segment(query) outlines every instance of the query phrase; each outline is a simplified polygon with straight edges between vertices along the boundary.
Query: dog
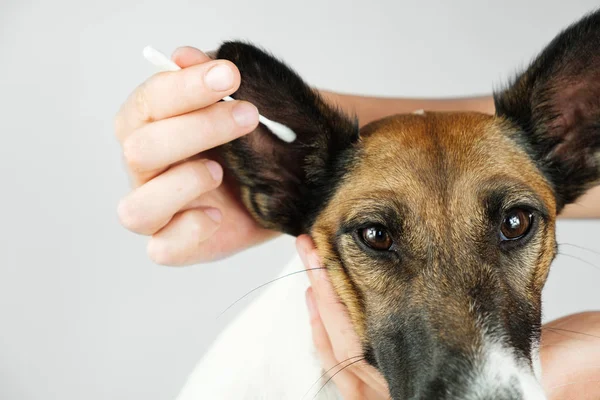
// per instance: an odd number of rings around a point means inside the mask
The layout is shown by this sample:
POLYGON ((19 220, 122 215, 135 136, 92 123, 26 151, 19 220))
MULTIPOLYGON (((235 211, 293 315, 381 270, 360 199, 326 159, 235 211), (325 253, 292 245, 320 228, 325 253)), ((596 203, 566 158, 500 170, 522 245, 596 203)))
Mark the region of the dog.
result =
MULTIPOLYGON (((265 116, 288 126, 298 134, 295 143, 282 142, 261 125, 251 133, 220 148, 228 172, 239 182, 241 201, 262 226, 295 236, 307 233, 312 236, 324 266, 359 335, 367 362, 383 373, 394 400, 453 400, 462 399, 529 400, 546 398, 541 388, 538 350, 541 331, 541 293, 556 253, 555 224, 559 212, 600 181, 600 10, 589 14, 560 33, 511 84, 494 93, 496 114, 430 112, 389 116, 359 128, 358 121, 327 103, 284 63, 257 47, 241 42, 225 42, 217 52, 217 58, 231 60, 240 70, 242 83, 234 98, 253 102, 265 116)), ((293 279, 277 283, 228 328, 190 378, 179 399, 300 399, 322 373, 311 349, 310 332, 302 295, 307 281, 293 279)), ((339 398, 331 382, 318 395, 320 399, 339 398)), ((302 269, 295 263, 287 271, 302 269)))

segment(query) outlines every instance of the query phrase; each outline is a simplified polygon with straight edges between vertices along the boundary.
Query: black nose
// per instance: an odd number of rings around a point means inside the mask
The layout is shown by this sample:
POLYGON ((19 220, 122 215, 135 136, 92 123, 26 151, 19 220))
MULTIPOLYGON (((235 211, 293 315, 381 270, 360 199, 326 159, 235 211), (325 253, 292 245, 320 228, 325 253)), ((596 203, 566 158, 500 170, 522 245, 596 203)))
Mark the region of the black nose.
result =
POLYGON ((518 358, 506 348, 500 347, 481 351, 477 356, 461 352, 446 351, 430 352, 428 359, 425 353, 420 353, 420 362, 411 362, 409 357, 396 357, 393 362, 380 357, 380 361, 389 361, 380 366, 385 373, 393 400, 546 400, 541 386, 525 360, 518 358))
POLYGON ((412 400, 527 400, 524 396, 519 387, 519 382, 515 379, 500 387, 491 387, 483 385, 478 386, 476 382, 468 383, 461 379, 452 378, 448 376, 442 376, 434 380, 420 391, 412 400), (458 383, 462 380, 463 383, 458 383))

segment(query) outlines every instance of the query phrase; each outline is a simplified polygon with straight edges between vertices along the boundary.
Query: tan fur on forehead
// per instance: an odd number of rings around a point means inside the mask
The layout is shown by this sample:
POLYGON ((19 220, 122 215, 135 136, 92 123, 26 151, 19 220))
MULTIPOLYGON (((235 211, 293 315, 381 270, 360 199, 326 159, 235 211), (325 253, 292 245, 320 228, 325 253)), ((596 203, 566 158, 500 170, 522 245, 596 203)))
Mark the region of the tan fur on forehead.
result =
POLYGON ((455 177, 467 172, 466 179, 470 179, 472 184, 485 180, 494 175, 504 175, 524 182, 540 193, 550 206, 554 202, 553 195, 550 188, 533 163, 508 136, 512 128, 502 120, 484 114, 472 113, 429 113, 425 116, 403 115, 390 118, 366 127, 362 134, 364 151, 361 160, 361 169, 355 173, 355 178, 378 183, 384 189, 390 180, 402 180, 403 184, 409 184, 408 189, 421 193, 423 189, 438 192, 441 180, 446 177, 455 177), (507 175, 515 170, 521 171, 519 175, 507 175), (384 171, 386 180, 377 179, 384 171))
MULTIPOLYGON (((340 224, 344 221, 366 212, 372 204, 394 207, 401 203, 410 207, 410 218, 403 222, 411 231, 411 249, 426 254, 433 241, 440 244, 437 251, 453 251, 452 246, 445 247, 441 244, 464 241, 471 229, 476 235, 485 218, 482 200, 476 195, 484 190, 500 189, 506 186, 529 188, 542 201, 549 212, 550 222, 547 230, 536 249, 540 249, 540 259, 532 262, 539 267, 533 283, 526 282, 516 274, 514 283, 525 287, 525 296, 534 298, 543 285, 554 253, 553 233, 555 202, 551 187, 528 157, 510 137, 513 127, 502 119, 478 113, 428 113, 424 115, 400 115, 377 121, 362 129, 358 158, 315 223, 312 234, 336 290, 347 307, 360 336, 364 338, 366 327, 364 290, 369 290, 370 297, 380 297, 379 304, 371 305, 371 310, 389 307, 385 294, 376 295, 378 288, 384 292, 390 280, 378 270, 350 265, 343 266, 334 242, 340 224)), ((370 262, 367 257, 352 254, 353 263, 370 262)), ((468 312, 468 302, 455 311, 457 316, 468 312)), ((395 290, 402 290, 401 282, 394 282, 395 290)), ((336 245, 347 249, 349 245, 342 241, 336 245)), ((520 201, 520 192, 515 190, 516 202, 520 201)), ((475 329, 466 326, 460 329, 475 329)), ((424 281, 420 285, 432 283, 424 281)))

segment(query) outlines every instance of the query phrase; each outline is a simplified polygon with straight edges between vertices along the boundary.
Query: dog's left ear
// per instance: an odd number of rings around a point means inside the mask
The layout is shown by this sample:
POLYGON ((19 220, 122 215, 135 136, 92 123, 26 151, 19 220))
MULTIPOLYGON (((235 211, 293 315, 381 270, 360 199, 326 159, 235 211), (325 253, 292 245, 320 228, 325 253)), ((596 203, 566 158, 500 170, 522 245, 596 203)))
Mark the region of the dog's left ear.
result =
POLYGON ((295 72, 271 55, 251 45, 238 42, 227 42, 222 45, 216 54, 217 58, 230 60, 239 68, 241 76, 241 86, 232 96, 238 100, 247 100, 256 105, 261 115, 291 128, 297 135, 295 142, 286 143, 274 135, 262 124, 253 132, 221 147, 221 153, 229 170, 239 183, 241 199, 256 220, 263 226, 293 235, 308 233, 316 215, 333 191, 335 184, 346 169, 350 150, 358 139, 359 131, 357 122, 323 101, 317 92, 308 86, 295 72))
POLYGON ((590 187, 600 183, 600 9, 572 25, 556 37, 532 63, 528 69, 516 79, 510 87, 494 96, 497 115, 509 119, 518 126, 522 132, 516 136, 553 186, 556 193, 558 212, 567 204, 573 202, 590 187))

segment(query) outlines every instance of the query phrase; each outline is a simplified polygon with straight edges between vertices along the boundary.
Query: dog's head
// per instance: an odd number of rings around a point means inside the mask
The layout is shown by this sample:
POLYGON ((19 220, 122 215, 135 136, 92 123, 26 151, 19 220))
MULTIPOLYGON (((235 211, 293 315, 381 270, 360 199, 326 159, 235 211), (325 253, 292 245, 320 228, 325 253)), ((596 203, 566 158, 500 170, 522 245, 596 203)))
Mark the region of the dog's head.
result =
POLYGON ((252 101, 267 118, 286 124, 299 135, 294 143, 283 143, 261 125, 256 131, 223 147, 224 159, 240 184, 242 201, 263 226, 294 235, 310 232, 340 298, 347 307, 364 346, 367 360, 381 371, 388 381, 393 399, 535 399, 544 397, 532 373, 540 335, 542 290, 555 254, 555 219, 560 210, 600 181, 600 11, 562 32, 507 89, 495 94, 496 116, 473 113, 435 113, 396 115, 359 128, 358 123, 325 102, 295 74, 274 57, 243 43, 225 43, 218 52, 218 57, 233 61, 241 71, 242 85, 234 97, 252 101))

